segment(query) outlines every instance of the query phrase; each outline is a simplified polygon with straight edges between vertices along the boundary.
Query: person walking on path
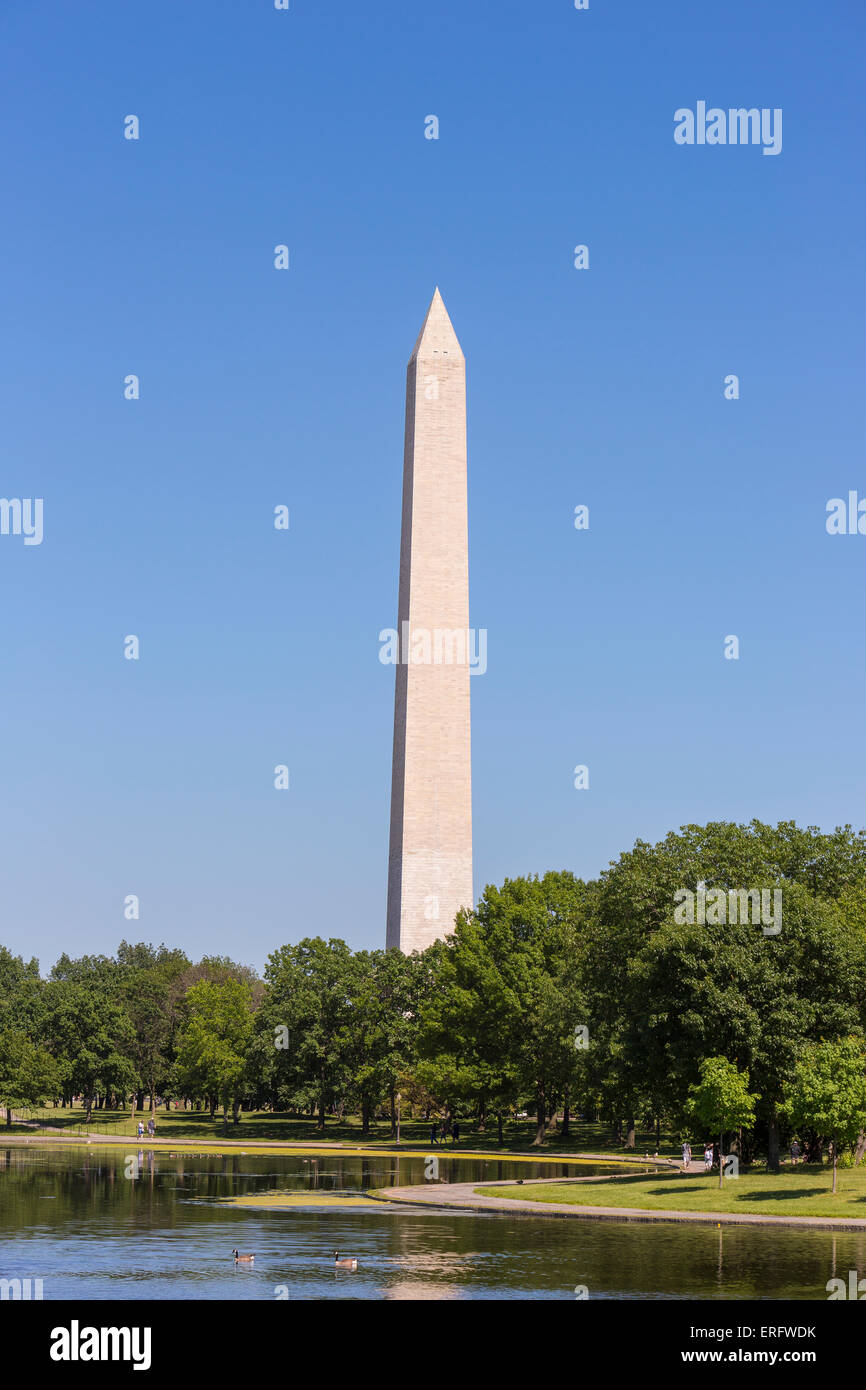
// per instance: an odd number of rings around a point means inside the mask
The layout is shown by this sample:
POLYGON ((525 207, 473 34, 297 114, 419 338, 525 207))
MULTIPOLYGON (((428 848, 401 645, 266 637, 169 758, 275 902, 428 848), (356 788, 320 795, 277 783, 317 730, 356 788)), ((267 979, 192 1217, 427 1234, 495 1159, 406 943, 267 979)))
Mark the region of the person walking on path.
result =
POLYGON ((438 1124, 434 1123, 431 1128, 431 1146, 436 1146, 438 1143, 438 1124))
POLYGON ((452 1142, 454 1146, 459 1142, 459 1125, 455 1118, 455 1120, 452 1124, 452 1142))
POLYGON ((796 1138, 791 1142, 790 1152, 793 1165, 796 1166, 800 1156, 801 1150, 797 1139, 796 1138))
POLYGON ((705 1172, 708 1173, 712 1170, 714 1153, 712 1144, 706 1144, 704 1154, 705 1172))
POLYGON ((139 1120, 137 1130, 138 1136, 139 1138, 143 1137, 144 1129, 143 1121, 139 1120))
POLYGON ((152 1114, 148 1121, 147 1127, 149 1136, 154 1138, 155 1134, 155 1122, 152 1114))
POLYGON ((688 1171, 691 1161, 692 1154, 690 1145, 688 1141, 684 1141, 682 1146, 683 1166, 683 1171, 688 1171))

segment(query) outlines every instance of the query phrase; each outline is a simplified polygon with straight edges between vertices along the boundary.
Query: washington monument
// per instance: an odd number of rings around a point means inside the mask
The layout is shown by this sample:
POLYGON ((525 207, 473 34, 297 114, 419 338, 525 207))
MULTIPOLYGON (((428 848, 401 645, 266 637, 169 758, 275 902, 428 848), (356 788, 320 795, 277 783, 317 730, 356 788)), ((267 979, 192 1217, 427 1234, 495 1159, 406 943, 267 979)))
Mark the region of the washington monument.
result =
POLYGON ((407 377, 398 624, 386 945, 410 953, 451 932, 457 910, 473 907, 472 870, 466 417, 465 359, 437 287, 408 364, 407 377))

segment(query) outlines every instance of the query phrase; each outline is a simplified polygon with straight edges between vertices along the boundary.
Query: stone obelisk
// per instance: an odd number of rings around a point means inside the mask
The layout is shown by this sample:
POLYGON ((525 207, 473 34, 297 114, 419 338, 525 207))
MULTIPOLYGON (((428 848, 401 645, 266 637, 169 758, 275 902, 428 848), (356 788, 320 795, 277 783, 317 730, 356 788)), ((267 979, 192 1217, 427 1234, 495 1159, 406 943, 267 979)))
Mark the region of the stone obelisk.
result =
POLYGON ((437 287, 407 367, 402 525, 398 609, 399 656, 396 679, 386 945, 410 953, 453 931, 457 909, 473 907, 472 872, 466 419, 465 359, 437 287))

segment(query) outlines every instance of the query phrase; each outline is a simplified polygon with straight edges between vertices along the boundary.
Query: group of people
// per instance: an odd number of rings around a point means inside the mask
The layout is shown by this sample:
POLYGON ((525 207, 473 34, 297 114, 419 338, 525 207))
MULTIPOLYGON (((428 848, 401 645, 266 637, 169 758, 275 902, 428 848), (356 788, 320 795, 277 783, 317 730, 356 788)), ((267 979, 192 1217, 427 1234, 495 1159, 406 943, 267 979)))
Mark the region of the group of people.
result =
MULTIPOLYGON (((152 1114, 147 1123, 147 1130, 149 1137, 153 1138, 155 1135, 155 1122, 152 1114)), ((139 1119, 137 1131, 139 1138, 143 1137, 145 1127, 142 1121, 139 1119)))
MULTIPOLYGON (((711 1172, 715 1160, 714 1145, 709 1142, 705 1145, 704 1152, 704 1162, 705 1172, 711 1172)), ((683 1166, 684 1171, 688 1171, 692 1160, 692 1150, 689 1141, 684 1141, 682 1146, 683 1166)))
MULTIPOLYGON (((704 1157, 705 1172, 711 1172, 715 1159, 713 1143, 709 1143, 705 1146, 704 1157)), ((802 1151, 798 1140, 794 1137, 790 1146, 791 1163, 796 1166, 800 1160, 802 1151)), ((688 1141, 684 1141, 682 1147, 683 1165, 684 1171, 688 1171, 692 1158, 692 1150, 688 1141)))
MULTIPOLYGON (((431 1146, 439 1144, 440 1139, 440 1128, 439 1123, 434 1121, 431 1127, 431 1146)), ((450 1131, 452 1139, 452 1144, 456 1145, 459 1141, 459 1135, 460 1131, 458 1122, 455 1119, 451 1124, 450 1131)), ((448 1131, 447 1122, 443 1122, 441 1129, 441 1141, 443 1144, 447 1141, 448 1131)))

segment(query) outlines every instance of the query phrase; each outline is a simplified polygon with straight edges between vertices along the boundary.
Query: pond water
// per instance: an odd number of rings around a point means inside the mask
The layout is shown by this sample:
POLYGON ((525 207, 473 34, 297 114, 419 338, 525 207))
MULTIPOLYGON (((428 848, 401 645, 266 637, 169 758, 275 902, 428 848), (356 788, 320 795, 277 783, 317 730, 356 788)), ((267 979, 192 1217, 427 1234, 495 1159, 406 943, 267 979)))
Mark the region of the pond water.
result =
MULTIPOLYGON (((155 1153, 104 1147, 39 1148, 0 1146, 0 1278, 42 1279, 44 1299, 423 1299, 514 1298, 575 1299, 577 1286, 585 1286, 591 1299, 720 1299, 771 1298, 827 1300, 827 1280, 855 1269, 866 1275, 866 1233, 580 1221, 412 1208, 399 1205, 328 1206, 332 1196, 424 1181, 424 1156, 367 1158, 327 1152, 314 1160, 296 1155, 155 1153), (281 1210, 233 1207, 224 1200, 276 1191, 322 1195, 322 1203, 281 1210), (334 1271, 333 1250, 358 1258, 358 1272, 334 1271), (254 1266, 234 1266, 232 1248, 256 1252, 254 1266)), ((449 1182, 592 1174, 594 1168, 441 1156, 440 1176, 449 1182)))

